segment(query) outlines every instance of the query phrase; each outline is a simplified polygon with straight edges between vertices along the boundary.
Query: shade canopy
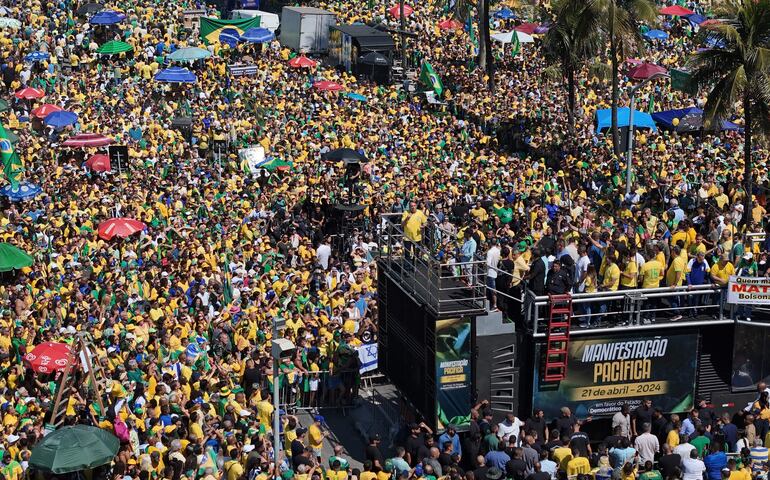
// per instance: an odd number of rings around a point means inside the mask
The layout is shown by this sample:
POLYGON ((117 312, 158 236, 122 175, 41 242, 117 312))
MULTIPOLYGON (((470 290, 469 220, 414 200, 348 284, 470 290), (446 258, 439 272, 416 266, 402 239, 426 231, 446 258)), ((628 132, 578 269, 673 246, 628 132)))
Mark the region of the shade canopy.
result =
POLYGON ((188 47, 179 49, 170 54, 166 57, 168 60, 175 61, 193 61, 208 58, 212 55, 210 51, 197 47, 188 47))
POLYGON ((46 60, 50 58, 50 54, 48 52, 36 51, 25 55, 24 60, 28 62, 37 62, 46 60))
POLYGON ((524 23, 515 27, 514 26, 514 30, 529 34, 530 35, 534 34, 537 29, 541 25, 538 23, 524 23))
POLYGON ((441 21, 438 23, 438 27, 442 30, 457 30, 463 28, 463 24, 460 22, 452 18, 441 21))
MULTIPOLYGON (((673 130, 680 132, 691 132, 703 129, 703 117, 704 113, 702 109, 695 107, 688 107, 688 108, 668 110, 653 113, 652 118, 657 124, 663 128, 673 130)), ((725 130, 736 131, 741 129, 740 125, 727 121, 721 121, 720 130, 725 130)))
POLYGON ((0 243, 0 272, 5 272, 30 266, 34 263, 34 259, 24 251, 13 245, 8 243, 0 243))
POLYGON ((77 123, 78 117, 76 113, 69 111, 62 110, 60 111, 56 111, 51 113, 44 118, 44 123, 49 126, 56 128, 62 128, 77 123))
POLYGON ((115 237, 125 238, 129 236, 142 231, 147 227, 143 222, 129 218, 120 217, 118 218, 113 218, 101 223, 98 227, 98 233, 99 237, 106 240, 110 240, 115 237))
POLYGON ((299 56, 292 58, 288 63, 290 67, 295 68, 311 68, 315 67, 317 63, 303 55, 299 55, 299 56))
POLYGON ((386 66, 390 64, 389 59, 385 56, 378 52, 370 52, 365 55, 359 57, 358 63, 366 65, 377 66, 386 66))
MULTIPOLYGON (((401 5, 396 5, 388 9, 388 13, 392 16, 396 18, 400 18, 400 11, 401 5)), ((408 17, 414 13, 414 9, 410 6, 405 4, 403 5, 404 17, 408 17)))
POLYGON ((354 92, 349 92, 344 95, 353 100, 364 102, 368 101, 367 100, 367 97, 361 94, 354 92))
POLYGON ((97 53, 107 55, 112 55, 127 52, 133 50, 133 47, 129 44, 125 42, 112 40, 106 43, 97 49, 97 53))
POLYGON ((74 148, 93 147, 107 146, 112 143, 112 139, 103 135, 91 133, 82 133, 69 138, 61 146, 74 148))
POLYGON ((257 27, 255 28, 251 28, 245 31, 240 37, 243 41, 251 43, 264 43, 272 41, 275 37, 274 33, 266 28, 257 27))
POLYGON ((117 437, 103 429, 85 425, 75 425, 63 427, 45 436, 39 444, 33 448, 29 461, 30 465, 55 474, 65 474, 94 468, 111 462, 119 449, 120 443, 117 437))
POLYGON ((663 15, 676 16, 684 16, 689 15, 694 13, 694 11, 678 5, 677 5, 667 7, 659 9, 659 13, 663 15))
POLYGON ((3 17, 1 18, 0 19, 0 29, 9 28, 15 29, 19 29, 21 26, 21 22, 18 20, 13 18, 3 17))
POLYGON ((31 115, 37 118, 44 118, 51 113, 63 110, 63 108, 53 104, 46 103, 37 107, 31 111, 31 115))
POLYGON ((514 34, 516 35, 520 43, 533 43, 535 38, 531 35, 523 32, 513 30, 515 31, 498 33, 491 35, 491 38, 496 41, 505 44, 512 43, 514 34))
POLYGON ((667 74, 667 69, 663 67, 654 64, 648 63, 643 63, 632 68, 628 71, 627 76, 634 79, 641 80, 647 79, 655 75, 667 74))
POLYGON ((81 16, 89 15, 100 11, 104 9, 104 7, 101 3, 93 2, 89 2, 82 5, 77 9, 76 13, 81 16))
POLYGON ((92 170, 98 172, 106 172, 111 171, 111 165, 109 156, 105 154, 95 154, 90 157, 86 162, 86 166, 92 170))
POLYGON ((234 28, 222 28, 219 33, 218 39, 220 43, 226 44, 234 49, 241 40, 240 32, 234 28))
POLYGON ((90 18, 89 23, 93 25, 111 25, 119 23, 123 21, 126 17, 124 14, 110 10, 104 10, 95 14, 90 18))
POLYGON ((669 35, 668 33, 661 30, 655 29, 653 29, 646 32, 643 34, 646 38, 654 40, 661 40, 666 39, 670 36, 669 35))
POLYGON ((15 92, 14 95, 16 98, 29 100, 32 99, 37 99, 41 98, 45 96, 45 91, 38 89, 29 87, 25 87, 15 92))
POLYGON ((341 85, 335 82, 323 80, 314 83, 313 86, 316 89, 320 91, 338 91, 344 89, 341 85))
POLYGON ((348 148, 339 148, 322 155, 322 160, 327 161, 351 163, 368 162, 368 159, 361 153, 355 150, 348 148))
POLYGON ((68 345, 64 343, 50 342, 44 342, 36 346, 24 356, 25 363, 31 367, 35 372, 44 374, 64 370, 71 360, 72 351, 68 345))
MULTIPOLYGON (((635 128, 644 128, 649 129, 655 132, 657 128, 650 114, 634 110, 634 124, 635 128)), ((601 109, 596 111, 597 131, 600 132, 611 127, 611 109, 601 109)), ((630 110, 627 106, 622 108, 618 108, 618 127, 629 127, 629 116, 630 110)))
POLYGON ((41 187, 35 184, 26 181, 14 186, 10 184, 3 187, 0 191, 0 195, 6 196, 10 201, 22 201, 32 199, 42 192, 41 187))
POLYGON ((176 83, 195 83, 197 80, 197 76, 188 69, 180 67, 170 67, 157 73, 154 78, 157 82, 176 83))
POLYGON ((504 7, 499 10, 493 14, 494 17, 500 19, 509 19, 516 18, 516 16, 514 12, 510 9, 506 7, 504 7))

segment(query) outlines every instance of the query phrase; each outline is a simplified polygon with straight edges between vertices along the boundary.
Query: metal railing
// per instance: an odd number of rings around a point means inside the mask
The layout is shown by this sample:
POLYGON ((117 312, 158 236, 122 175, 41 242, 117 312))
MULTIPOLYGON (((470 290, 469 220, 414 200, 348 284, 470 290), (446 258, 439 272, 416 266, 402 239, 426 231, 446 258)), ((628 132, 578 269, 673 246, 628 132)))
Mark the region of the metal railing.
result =
POLYGON ((437 315, 462 315, 481 314, 485 313, 486 287, 485 282, 487 267, 485 262, 475 259, 463 260, 459 253, 457 238, 452 233, 442 229, 432 219, 427 222, 421 233, 421 241, 412 243, 406 239, 401 224, 402 213, 382 214, 383 221, 379 233, 379 242, 380 250, 379 263, 382 273, 386 274, 408 294, 420 303, 425 305, 437 315))
MULTIPOLYGON (((618 327, 639 330, 666 327, 681 327, 699 325, 705 322, 714 323, 734 323, 732 307, 725 302, 726 289, 715 285, 700 285, 694 286, 651 288, 572 294, 573 311, 572 320, 576 328, 570 332, 571 336, 591 333, 616 331, 618 327)), ((531 290, 527 290, 524 300, 524 308, 526 327, 536 337, 546 337, 550 301, 548 295, 536 296, 531 290)))

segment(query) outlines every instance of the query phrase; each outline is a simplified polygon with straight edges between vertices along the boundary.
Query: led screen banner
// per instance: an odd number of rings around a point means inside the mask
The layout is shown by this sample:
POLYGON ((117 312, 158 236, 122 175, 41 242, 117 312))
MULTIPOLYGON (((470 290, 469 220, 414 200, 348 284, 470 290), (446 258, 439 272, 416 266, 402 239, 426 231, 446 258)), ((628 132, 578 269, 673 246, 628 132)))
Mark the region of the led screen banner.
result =
MULTIPOLYGON (((543 384, 542 372, 538 372, 534 381, 533 406, 544 410, 547 418, 559 417, 561 407, 566 406, 579 417, 613 415, 626 402, 634 409, 646 398, 651 398, 653 406, 662 408, 666 412, 684 412, 693 407, 697 364, 698 334, 643 335, 572 339, 569 345, 568 352, 567 377, 560 382, 543 384)), ((538 345, 538 358, 543 359, 545 345, 538 345)))
POLYGON ((435 354, 436 376, 436 410, 437 426, 439 430, 444 429, 448 424, 452 424, 459 428, 466 427, 469 423, 472 390, 471 379, 471 333, 472 327, 470 318, 455 318, 436 321, 435 335, 436 343, 435 354))

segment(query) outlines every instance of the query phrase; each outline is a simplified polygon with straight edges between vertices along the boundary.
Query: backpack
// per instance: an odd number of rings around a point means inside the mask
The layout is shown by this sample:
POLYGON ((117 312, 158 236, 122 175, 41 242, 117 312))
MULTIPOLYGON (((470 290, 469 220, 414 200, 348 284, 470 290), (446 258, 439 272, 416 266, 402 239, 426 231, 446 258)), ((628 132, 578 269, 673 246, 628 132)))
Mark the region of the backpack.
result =
POLYGON ((128 428, 124 421, 119 417, 121 416, 116 416, 114 423, 114 431, 116 436, 122 443, 130 441, 130 437, 128 428))

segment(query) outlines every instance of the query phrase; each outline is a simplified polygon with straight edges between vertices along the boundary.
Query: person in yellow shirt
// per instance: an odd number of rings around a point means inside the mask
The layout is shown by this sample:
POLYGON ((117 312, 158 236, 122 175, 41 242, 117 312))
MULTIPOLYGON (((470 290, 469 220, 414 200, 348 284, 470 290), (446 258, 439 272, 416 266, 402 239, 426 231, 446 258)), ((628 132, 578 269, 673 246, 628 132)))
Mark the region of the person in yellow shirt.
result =
POLYGON ((624 266, 621 275, 620 285, 622 289, 633 289, 637 288, 638 280, 638 266, 635 258, 631 256, 626 256, 624 259, 624 266))
POLYGON ((427 218, 423 212, 417 209, 417 204, 411 201, 409 211, 402 214, 402 225, 404 232, 404 237, 406 241, 414 243, 420 242, 422 238, 422 229, 427 220, 427 218))
POLYGON ((608 254, 609 255, 605 255, 606 266, 602 283, 601 289, 605 291, 618 291, 620 279, 621 276, 620 269, 617 264, 616 260, 613 256, 608 254))
POLYGON ((230 460, 224 463, 223 467, 225 474, 225 480, 238 480, 243 477, 244 473, 244 469, 239 460, 240 458, 240 452, 238 447, 234 447, 230 449, 230 460))
MULTIPOLYGON (((682 286, 685 278, 687 267, 687 263, 681 255, 682 251, 678 244, 672 247, 672 256, 671 263, 666 274, 666 282, 667 286, 674 288, 682 286)), ((671 308, 676 310, 680 307, 681 297, 677 295, 672 295, 669 300, 671 308)), ((675 315, 671 319, 671 321, 675 321, 681 319, 682 315, 675 311, 675 315)))
POLYGON ((320 463, 323 444, 323 438, 327 435, 322 429, 322 425, 324 421, 324 417, 320 415, 314 415, 314 423, 308 427, 308 445, 312 450, 318 462, 320 463))
POLYGON ((572 448, 572 459, 568 461, 567 466, 567 472, 568 476, 572 477, 581 474, 586 474, 590 473, 591 469, 590 463, 588 459, 584 457, 580 456, 580 451, 576 448, 572 448))
POLYGON ((730 276, 735 274, 735 269, 733 265, 730 261, 730 254, 726 252, 721 255, 719 262, 712 266, 710 272, 711 280, 720 287, 726 287, 730 276))

